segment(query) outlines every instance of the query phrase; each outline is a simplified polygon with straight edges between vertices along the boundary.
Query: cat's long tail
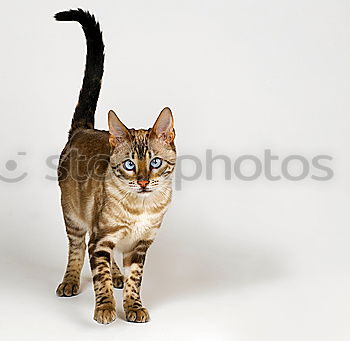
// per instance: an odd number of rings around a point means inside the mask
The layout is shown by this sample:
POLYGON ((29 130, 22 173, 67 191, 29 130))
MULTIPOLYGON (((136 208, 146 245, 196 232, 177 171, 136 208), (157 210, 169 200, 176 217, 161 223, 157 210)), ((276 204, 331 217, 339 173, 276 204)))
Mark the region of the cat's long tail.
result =
POLYGON ((94 116, 101 86, 101 81, 103 73, 104 57, 104 46, 100 27, 94 16, 88 12, 81 9, 58 12, 54 16, 57 21, 76 21, 80 23, 85 34, 87 46, 86 62, 83 82, 79 97, 78 103, 75 109, 69 134, 71 136, 74 131, 78 128, 94 128, 94 116))

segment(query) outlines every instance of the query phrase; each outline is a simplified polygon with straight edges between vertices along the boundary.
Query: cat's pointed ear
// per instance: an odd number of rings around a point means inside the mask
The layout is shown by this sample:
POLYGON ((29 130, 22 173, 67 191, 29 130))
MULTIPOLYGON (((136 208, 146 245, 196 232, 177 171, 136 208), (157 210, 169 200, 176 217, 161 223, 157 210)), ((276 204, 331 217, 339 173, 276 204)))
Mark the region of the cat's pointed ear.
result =
POLYGON ((129 139, 130 134, 126 126, 121 122, 117 116, 114 111, 110 110, 108 114, 108 121, 110 136, 109 140, 110 144, 114 147, 119 143, 121 143, 129 139))
POLYGON ((158 138, 158 139, 167 143, 172 143, 175 137, 174 125, 174 121, 172 113, 170 109, 170 108, 167 107, 162 110, 152 128, 152 133, 154 137, 158 138))

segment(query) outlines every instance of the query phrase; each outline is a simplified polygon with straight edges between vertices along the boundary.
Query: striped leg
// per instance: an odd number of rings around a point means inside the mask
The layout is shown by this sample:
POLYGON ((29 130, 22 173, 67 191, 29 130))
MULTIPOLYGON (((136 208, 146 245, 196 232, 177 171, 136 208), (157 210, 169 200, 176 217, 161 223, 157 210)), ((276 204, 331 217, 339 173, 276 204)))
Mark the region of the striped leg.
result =
POLYGON ((123 262, 125 269, 125 282, 123 294, 123 303, 126 319, 131 322, 149 322, 149 314, 146 308, 144 308, 141 301, 140 292, 144 264, 147 251, 152 242, 151 240, 141 240, 131 252, 124 254, 123 262))
POLYGON ((118 289, 122 289, 124 285, 124 277, 121 272, 114 258, 112 258, 112 276, 113 286, 118 289))
POLYGON ((100 241, 95 241, 92 236, 89 242, 89 246, 90 264, 93 277, 93 281, 95 294, 95 306, 94 319, 99 323, 106 324, 115 320, 117 315, 116 312, 116 304, 113 293, 113 286, 111 270, 112 262, 112 253, 114 247, 114 243, 106 240, 100 241))
POLYGON ((85 252, 86 248, 85 237, 85 233, 79 235, 77 232, 73 233, 67 225, 67 231, 69 242, 69 246, 68 261, 66 271, 62 283, 57 287, 56 294, 61 297, 67 297, 77 295, 79 291, 80 285, 80 276, 82 268, 84 261, 85 252))

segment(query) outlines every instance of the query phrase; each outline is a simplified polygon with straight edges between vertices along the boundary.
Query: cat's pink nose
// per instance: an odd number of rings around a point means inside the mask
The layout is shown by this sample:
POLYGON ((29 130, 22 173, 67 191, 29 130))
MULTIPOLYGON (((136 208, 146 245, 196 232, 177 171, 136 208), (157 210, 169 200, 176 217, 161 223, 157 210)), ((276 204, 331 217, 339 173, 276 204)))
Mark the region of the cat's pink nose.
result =
POLYGON ((149 181, 147 180, 140 180, 142 181, 137 181, 138 184, 143 188, 145 188, 149 183, 149 181))

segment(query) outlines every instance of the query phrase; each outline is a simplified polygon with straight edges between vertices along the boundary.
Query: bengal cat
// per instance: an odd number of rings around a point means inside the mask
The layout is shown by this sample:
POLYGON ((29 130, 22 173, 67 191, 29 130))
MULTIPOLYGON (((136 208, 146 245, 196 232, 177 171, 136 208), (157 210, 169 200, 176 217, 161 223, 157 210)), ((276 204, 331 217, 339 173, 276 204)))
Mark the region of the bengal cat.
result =
POLYGON ((63 280, 56 290, 57 296, 73 296, 79 293, 80 278, 86 247, 85 236, 89 234, 88 250, 95 294, 95 305, 94 318, 98 323, 106 324, 116 320, 116 304, 113 293, 113 288, 123 288, 123 305, 127 322, 147 322, 150 315, 140 299, 140 289, 146 253, 160 227, 165 213, 171 200, 172 188, 172 177, 176 160, 174 121, 170 108, 163 108, 152 128, 135 130, 127 128, 111 109, 108 114, 109 131, 94 130, 94 115, 101 86, 104 60, 104 45, 99 24, 89 12, 79 9, 56 13, 55 18, 59 21, 76 21, 80 23, 85 34, 87 45, 86 64, 82 87, 72 121, 68 141, 60 157, 58 172, 62 207, 69 244, 68 263, 63 280), (114 249, 123 253, 124 276, 113 258, 114 249))

